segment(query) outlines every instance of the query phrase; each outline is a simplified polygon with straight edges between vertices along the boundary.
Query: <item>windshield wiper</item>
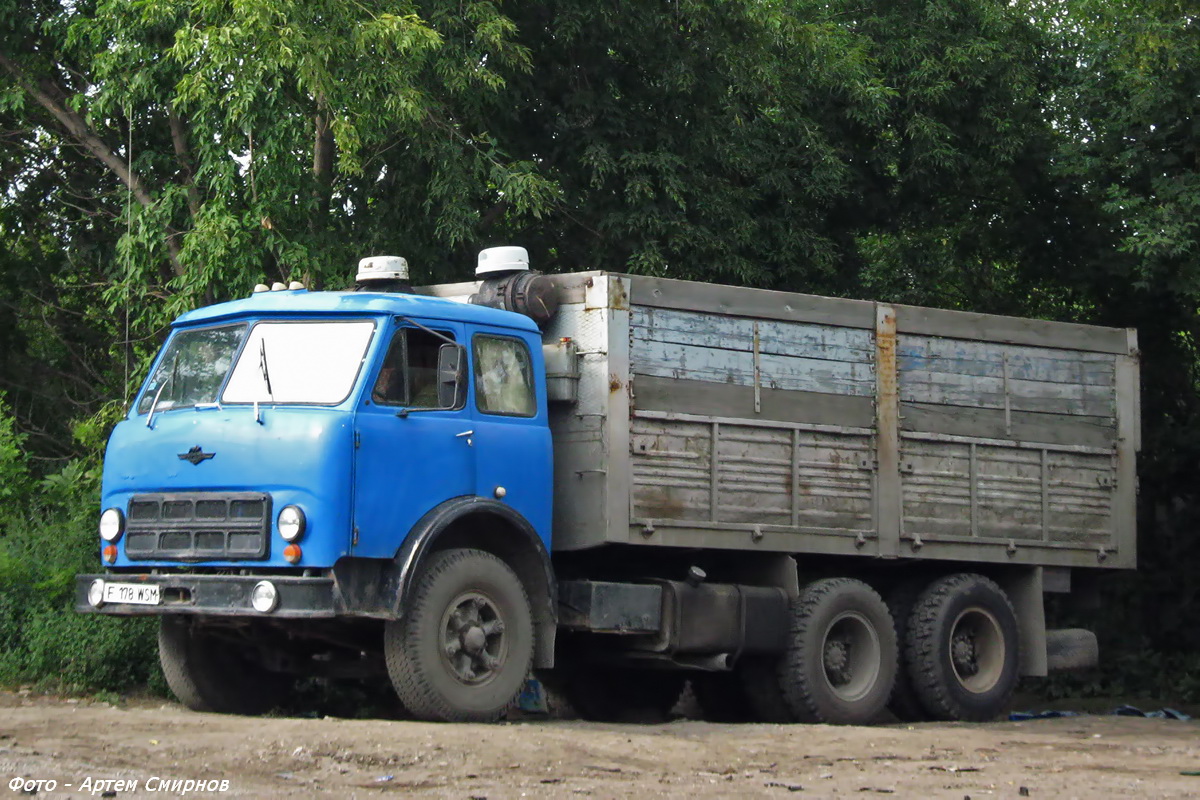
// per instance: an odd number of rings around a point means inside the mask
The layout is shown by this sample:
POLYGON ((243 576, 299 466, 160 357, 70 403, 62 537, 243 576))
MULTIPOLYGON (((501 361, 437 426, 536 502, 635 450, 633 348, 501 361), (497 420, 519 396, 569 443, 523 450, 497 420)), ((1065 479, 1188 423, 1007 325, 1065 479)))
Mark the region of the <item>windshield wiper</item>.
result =
POLYGON ((260 339, 260 370, 265 383, 270 400, 274 403, 271 381, 269 375, 267 356, 265 348, 265 339, 260 339))
POLYGON ((163 392, 167 386, 175 384, 178 364, 178 352, 173 356, 171 372, 156 393, 149 412, 147 423, 147 428, 152 428, 152 424, 158 403, 163 392))

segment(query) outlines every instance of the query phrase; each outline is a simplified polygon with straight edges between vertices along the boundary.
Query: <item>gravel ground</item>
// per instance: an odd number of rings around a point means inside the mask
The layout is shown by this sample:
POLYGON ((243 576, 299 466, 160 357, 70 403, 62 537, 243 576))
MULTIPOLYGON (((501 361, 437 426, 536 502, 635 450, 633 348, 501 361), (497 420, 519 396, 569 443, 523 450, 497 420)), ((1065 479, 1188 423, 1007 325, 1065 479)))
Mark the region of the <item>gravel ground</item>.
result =
POLYGON ((927 724, 866 727, 727 725, 682 721, 656 725, 597 724, 574 721, 532 721, 493 725, 446 725, 381 720, 254 718, 192 713, 170 702, 138 700, 112 704, 23 693, 0 693, 0 795, 18 796, 29 787, 41 798, 86 797, 442 797, 451 798, 590 797, 875 796, 969 798, 1200 797, 1200 760, 1200 722, 1095 716, 983 724, 927 724), (187 780, 204 782, 202 790, 187 791, 187 780), (137 781, 135 786, 98 783, 107 780, 137 781))

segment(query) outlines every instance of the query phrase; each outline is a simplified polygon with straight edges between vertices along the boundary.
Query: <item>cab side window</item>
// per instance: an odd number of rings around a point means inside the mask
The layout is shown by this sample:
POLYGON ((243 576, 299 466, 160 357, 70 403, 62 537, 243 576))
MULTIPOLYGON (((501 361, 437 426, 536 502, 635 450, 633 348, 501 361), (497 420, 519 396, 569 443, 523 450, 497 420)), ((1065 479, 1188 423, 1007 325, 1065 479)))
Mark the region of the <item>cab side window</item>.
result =
POLYGON ((476 404, 480 412, 491 414, 530 417, 535 415, 537 408, 533 385, 532 361, 525 343, 515 338, 484 335, 478 335, 473 338, 475 389, 476 404))
POLYGON ((453 334, 445 331, 439 331, 445 339, 424 330, 412 328, 402 328, 394 334, 372 393, 372 400, 379 404, 404 406, 414 408, 439 408, 437 367, 439 347, 448 339, 453 340, 453 334))

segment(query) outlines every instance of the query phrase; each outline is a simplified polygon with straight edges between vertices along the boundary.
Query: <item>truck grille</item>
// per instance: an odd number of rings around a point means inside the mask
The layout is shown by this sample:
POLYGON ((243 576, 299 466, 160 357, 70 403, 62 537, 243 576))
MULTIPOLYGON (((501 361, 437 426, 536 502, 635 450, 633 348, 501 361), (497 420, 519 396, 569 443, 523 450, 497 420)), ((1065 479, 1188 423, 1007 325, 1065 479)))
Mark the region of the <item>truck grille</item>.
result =
POLYGON ((126 556, 132 560, 166 559, 189 560, 223 560, 262 559, 268 555, 271 512, 270 496, 263 493, 168 493, 135 495, 129 503, 125 547, 126 556))

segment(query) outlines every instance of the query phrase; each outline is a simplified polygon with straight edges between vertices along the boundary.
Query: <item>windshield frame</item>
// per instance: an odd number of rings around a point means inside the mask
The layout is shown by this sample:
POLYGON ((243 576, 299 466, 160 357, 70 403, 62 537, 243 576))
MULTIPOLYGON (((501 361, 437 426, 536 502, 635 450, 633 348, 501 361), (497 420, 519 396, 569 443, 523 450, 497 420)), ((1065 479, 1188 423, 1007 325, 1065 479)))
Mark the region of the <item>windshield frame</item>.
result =
POLYGON ((156 375, 176 338, 183 334, 229 327, 242 327, 241 337, 233 351, 230 365, 217 390, 213 401, 194 405, 159 407, 154 411, 156 415, 177 410, 217 408, 228 406, 244 407, 263 406, 309 406, 327 408, 340 406, 356 394, 363 379, 364 371, 372 362, 379 339, 380 320, 376 315, 304 315, 280 317, 266 316, 249 319, 212 320, 203 325, 174 327, 160 348, 139 391, 131 403, 129 418, 145 417, 151 410, 138 411, 147 394, 154 392, 149 387, 151 379, 156 375), (222 399, 233 372, 243 355, 254 328, 263 323, 318 323, 339 324, 371 322, 372 330, 354 377, 345 396, 335 403, 323 403, 292 401, 226 401, 222 399))

